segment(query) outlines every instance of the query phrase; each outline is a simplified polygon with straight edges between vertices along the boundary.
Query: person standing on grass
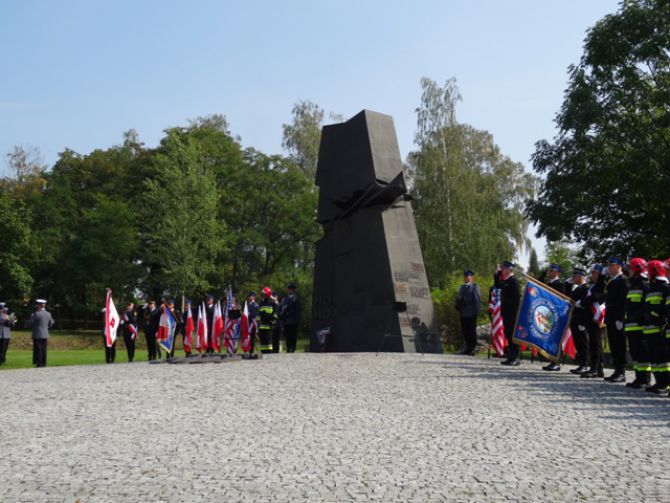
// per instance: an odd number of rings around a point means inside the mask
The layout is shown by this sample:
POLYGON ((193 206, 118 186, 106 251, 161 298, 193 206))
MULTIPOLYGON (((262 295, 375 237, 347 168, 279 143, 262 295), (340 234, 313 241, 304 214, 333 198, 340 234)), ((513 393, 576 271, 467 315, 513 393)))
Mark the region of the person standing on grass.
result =
POLYGON ((36 299, 36 311, 30 317, 27 323, 28 328, 32 328, 33 352, 33 365, 36 367, 46 367, 47 357, 47 343, 49 335, 49 329, 53 327, 54 321, 50 312, 46 310, 46 305, 47 301, 43 299, 36 299))
POLYGON ((3 365, 6 361, 6 355, 11 336, 11 328, 13 328, 16 322, 16 319, 13 314, 10 314, 9 310, 4 302, 0 302, 0 365, 3 365))
POLYGON ((476 322, 481 306, 481 291, 479 286, 473 281, 474 277, 474 271, 467 269, 464 272, 464 284, 460 286, 457 297, 455 308, 459 312, 464 343, 464 348, 458 353, 465 355, 474 356, 476 350, 477 342, 476 322))
POLYGON ((137 323, 137 317, 135 311, 135 307, 133 302, 128 302, 125 309, 121 320, 121 324, 123 329, 123 336, 125 345, 127 350, 128 362, 133 362, 135 351, 135 346, 138 332, 137 323))

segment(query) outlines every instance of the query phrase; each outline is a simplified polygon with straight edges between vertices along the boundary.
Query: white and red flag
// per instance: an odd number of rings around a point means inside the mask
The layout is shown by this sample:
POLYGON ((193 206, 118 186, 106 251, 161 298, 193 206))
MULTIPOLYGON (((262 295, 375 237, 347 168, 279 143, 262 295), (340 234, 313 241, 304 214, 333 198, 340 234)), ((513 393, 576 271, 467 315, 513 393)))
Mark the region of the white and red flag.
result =
POLYGON ((190 353, 192 349, 192 334, 195 329, 193 318, 192 309, 190 305, 186 313, 186 318, 184 322, 184 336, 183 345, 186 352, 190 353))
POLYGON ((212 347, 215 352, 220 352, 220 340, 222 335, 224 331, 224 322, 222 314, 220 300, 215 306, 212 327, 211 343, 212 347))
POLYGON ((250 329, 249 318, 248 304, 249 303, 245 302, 244 309, 242 313, 240 324, 240 347, 244 353, 249 353, 252 347, 251 340, 252 334, 250 329))
POLYGON ((569 355, 574 360, 576 356, 576 349, 572 332, 570 328, 567 328, 565 336, 562 341, 562 353, 569 355))
POLYGON ((501 314, 501 310, 500 289, 494 288, 491 292, 489 307, 489 311, 491 314, 492 320, 491 331, 492 329, 491 343, 498 356, 502 356, 504 354, 504 350, 508 343, 505 336, 503 322, 501 314))
POLYGON ((120 318, 117 311, 111 296, 111 290, 107 290, 105 310, 105 339, 107 347, 112 347, 116 339, 120 318))
POLYGON ((198 317, 197 334, 197 338, 196 349, 200 352, 204 352, 207 350, 208 330, 206 315, 206 309, 204 303, 199 306, 198 317))
POLYGON ((601 328, 605 326, 605 318, 606 310, 605 305, 599 303, 595 303, 591 305, 591 310, 593 314, 593 319, 601 328))

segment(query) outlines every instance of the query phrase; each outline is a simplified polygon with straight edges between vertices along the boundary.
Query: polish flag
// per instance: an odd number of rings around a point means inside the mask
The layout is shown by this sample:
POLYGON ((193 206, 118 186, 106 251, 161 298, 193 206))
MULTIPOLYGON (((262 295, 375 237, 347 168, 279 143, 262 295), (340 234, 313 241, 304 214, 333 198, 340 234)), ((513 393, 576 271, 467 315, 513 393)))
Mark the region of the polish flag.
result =
POLYGON ((605 316, 606 312, 605 305, 598 303, 592 303, 591 310, 593 314, 593 319, 601 328, 605 326, 605 316))
POLYGON ((111 290, 107 290, 105 313, 105 338, 107 347, 112 347, 117 337, 117 331, 120 320, 119 316, 111 296, 111 290))
POLYGON ((576 357, 576 350, 572 333, 569 327, 565 336, 562 341, 562 352, 568 355, 573 359, 576 357))
POLYGON ((206 351, 207 347, 208 331, 206 315, 206 309, 204 303, 199 306, 198 317, 197 337, 196 348, 200 353, 206 351))
POLYGON ((214 312, 211 341, 212 343, 212 347, 216 353, 220 351, 220 338, 223 333, 224 327, 220 301, 216 304, 214 312))
POLYGON ((192 310, 190 306, 189 307, 186 316, 184 334, 184 350, 190 353, 192 349, 192 334, 195 329, 193 319, 192 310))
POLYGON ((246 301, 245 304, 241 319, 240 326, 240 346, 243 352, 248 353, 251 351, 252 344, 251 343, 251 333, 249 325, 249 318, 248 305, 246 301))

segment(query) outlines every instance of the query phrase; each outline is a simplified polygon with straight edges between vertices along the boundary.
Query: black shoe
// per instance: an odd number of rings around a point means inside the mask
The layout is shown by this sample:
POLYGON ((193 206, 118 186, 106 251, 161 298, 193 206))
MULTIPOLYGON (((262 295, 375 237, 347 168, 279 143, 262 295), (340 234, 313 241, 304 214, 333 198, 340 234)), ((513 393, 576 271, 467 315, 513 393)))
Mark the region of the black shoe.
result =
POLYGON ((626 383, 626 387, 634 389, 641 389, 646 387, 650 384, 649 383, 648 381, 643 381, 635 380, 629 383, 626 383))
POLYGON ((659 395, 664 394, 668 391, 668 387, 666 386, 655 384, 655 385, 647 387, 645 391, 659 395))
POLYGON ((512 366, 519 366, 520 364, 520 359, 516 358, 514 359, 507 359, 501 362, 500 361, 501 365, 512 366))
POLYGON ((617 371, 616 371, 608 377, 604 378, 605 381, 613 383, 618 383, 625 382, 625 372, 617 371))
POLYGON ((576 368, 570 370, 571 373, 576 374, 581 374, 588 370, 587 367, 581 365, 576 368))
POLYGON ((542 370, 549 371, 559 371, 561 370, 561 366, 558 364, 553 362, 549 364, 543 367, 542 366, 542 370))

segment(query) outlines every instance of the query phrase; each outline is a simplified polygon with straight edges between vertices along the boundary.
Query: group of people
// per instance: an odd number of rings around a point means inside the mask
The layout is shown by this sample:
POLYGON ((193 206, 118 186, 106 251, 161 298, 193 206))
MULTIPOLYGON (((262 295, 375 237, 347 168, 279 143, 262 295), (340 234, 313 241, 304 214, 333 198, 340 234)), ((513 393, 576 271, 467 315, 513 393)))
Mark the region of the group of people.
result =
MULTIPOLYGON (((606 264, 593 264, 588 271, 578 267, 573 269, 569 278, 563 281, 561 267, 555 263, 549 266, 544 281, 550 288, 570 298, 574 306, 570 326, 576 350, 576 367, 570 371, 584 378, 601 378, 610 383, 626 383, 627 353, 630 352, 635 378, 625 386, 658 394, 670 392, 670 286, 668 278, 670 274, 670 260, 649 260, 637 257, 626 262, 614 256, 606 264), (605 378, 603 366, 603 329, 604 327, 611 353, 613 372, 605 378), (604 323, 600 323, 593 315, 593 305, 605 306, 604 323)), ((494 275, 494 287, 500 291, 501 317, 508 344, 503 365, 516 366, 520 364, 520 347, 512 340, 521 299, 520 285, 514 273, 514 263, 504 262, 494 275)), ((481 291, 473 281, 474 273, 466 269, 464 283, 459 289, 456 306, 460 314, 465 345, 461 353, 474 354, 477 345, 476 322, 481 306, 481 291)), ((560 371, 560 364, 552 362, 542 368, 547 371, 560 371)))
MULTIPOLYGON (((186 298, 183 310, 176 308, 174 299, 165 299, 159 307, 155 300, 150 300, 138 311, 133 302, 128 302, 121 316, 119 325, 127 351, 129 363, 133 361, 135 353, 135 343, 140 329, 144 332, 149 360, 160 359, 159 330, 163 309, 169 310, 176 322, 174 340, 181 338, 186 357, 193 355, 193 348, 201 354, 212 354, 218 352, 222 344, 222 340, 216 340, 215 321, 217 302, 215 295, 207 294, 201 307, 186 298), (201 345, 193 341, 200 321, 206 336, 201 345)), ((287 287, 287 295, 280 299, 277 293, 267 286, 262 289, 259 303, 257 293, 253 291, 248 292, 246 299, 248 322, 255 332, 251 340, 250 353, 257 351, 264 353, 278 353, 280 349, 280 337, 283 332, 286 343, 286 352, 295 353, 301 316, 301 302, 294 283, 289 283, 287 287)), ((227 320, 237 324, 242 319, 242 308, 236 297, 231 295, 219 304, 227 320)), ((116 340, 110 347, 103 336, 103 341, 107 363, 114 363, 116 355, 116 340)), ((174 344, 169 356, 174 356, 174 344)))
MULTIPOLYGON (((219 341, 214 341, 214 316, 216 297, 207 294, 200 312, 204 312, 203 322, 207 327, 207 338, 201 346, 191 341, 191 327, 198 327, 198 308, 190 300, 186 300, 183 311, 176 309, 174 299, 165 299, 160 306, 153 300, 149 300, 139 311, 133 302, 128 302, 120 315, 119 330, 125 345, 129 362, 134 361, 137 338, 141 329, 145 335, 149 360, 155 360, 161 357, 158 335, 163 308, 170 310, 177 323, 174 335, 175 341, 181 336, 186 357, 192 355, 194 346, 200 354, 210 354, 220 347, 219 341)), ((275 353, 280 352, 280 339, 282 332, 286 342, 286 352, 295 353, 302 310, 302 305, 294 282, 287 285, 287 295, 280 299, 276 292, 267 287, 262 289, 260 302, 257 301, 257 294, 251 290, 246 297, 249 324, 255 328, 259 344, 255 344, 252 336, 250 352, 275 353)), ((46 299, 37 299, 34 311, 25 324, 32 331, 33 351, 33 366, 45 368, 47 361, 47 344, 50 329, 54 326, 54 319, 46 307, 46 299)), ((17 318, 4 302, 0 302, 0 365, 5 363, 12 330, 17 325, 17 318)), ((243 314, 235 297, 231 296, 221 302, 228 320, 239 320, 243 314)), ((116 340, 109 346, 103 336, 106 363, 114 363, 116 356, 116 340)), ((173 346, 170 356, 175 356, 173 346)))

